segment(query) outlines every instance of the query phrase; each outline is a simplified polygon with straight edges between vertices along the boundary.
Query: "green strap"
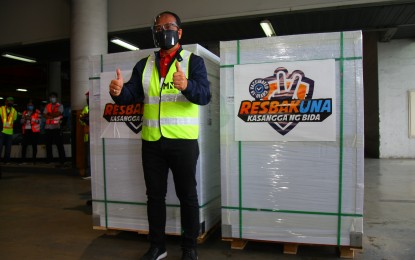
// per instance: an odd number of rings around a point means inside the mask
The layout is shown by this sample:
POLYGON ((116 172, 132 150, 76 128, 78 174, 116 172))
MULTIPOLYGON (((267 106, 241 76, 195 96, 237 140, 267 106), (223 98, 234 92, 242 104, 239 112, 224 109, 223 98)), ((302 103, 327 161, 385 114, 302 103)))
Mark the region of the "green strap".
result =
POLYGON ((232 65, 220 65, 220 68, 232 68, 235 66, 231 64, 232 65))
MULTIPOLYGON (((250 211, 254 211, 258 212, 259 211, 264 212, 283 213, 294 214, 315 215, 330 216, 334 216, 336 217, 340 214, 337 212, 328 212, 308 211, 289 210, 279 209, 273 209, 253 208, 244 208, 228 206, 224 206, 220 207, 223 209, 236 210, 250 211)), ((343 217, 363 217, 363 214, 349 213, 341 213, 342 218, 343 217)))
POLYGON ((239 233, 241 239, 242 237, 242 198, 242 142, 240 141, 238 142, 239 156, 239 233))
POLYGON ((344 58, 343 60, 344 54, 344 35, 342 31, 340 34, 340 147, 339 170, 339 184, 338 191, 339 189, 338 196, 338 221, 337 234, 338 232, 337 239, 337 244, 340 248, 341 240, 341 228, 342 222, 341 224, 342 210, 342 192, 343 170, 343 135, 344 103, 344 58))
POLYGON ((221 198, 220 194, 219 196, 217 196, 208 201, 204 204, 199 206, 199 208, 203 208, 207 206, 209 204, 221 198))
POLYGON ((105 227, 108 228, 108 212, 107 195, 106 178, 106 164, 105 157, 106 159, 105 152, 105 139, 103 138, 102 137, 103 155, 103 179, 104 197, 105 215, 105 227))
POLYGON ((237 65, 241 64, 240 63, 240 42, 241 41, 237 40, 237 65))
MULTIPOLYGON (((140 202, 126 201, 122 201, 103 199, 94 199, 93 202, 109 204, 117 204, 130 205, 141 206, 145 206, 148 204, 145 202, 140 202)), ((216 196, 202 205, 199 206, 199 209, 205 208, 205 207, 219 199, 220 199, 220 196, 216 196)), ((166 204, 167 207, 174 207, 176 208, 181 206, 178 204, 166 204)))
MULTIPOLYGON (((242 142, 240 141, 238 142, 239 160, 239 237, 242 238, 242 226, 243 228, 242 221, 242 142)), ((237 40, 237 63, 239 66, 240 62, 240 42, 241 41, 237 40)))
MULTIPOLYGON (((103 182, 104 194, 104 198, 105 204, 104 202, 105 212, 105 227, 108 228, 108 211, 107 194, 107 190, 106 171, 106 162, 105 157, 106 159, 105 152, 105 140, 106 139, 102 138, 103 160, 103 182)), ((103 71, 103 55, 100 55, 100 60, 101 74, 103 71)))
MULTIPOLYGON (((335 61, 339 61, 341 60, 345 61, 356 60, 361 60, 363 59, 362 56, 358 56, 354 57, 348 57, 338 58, 334 58, 335 61)), ((227 65, 220 65, 220 68, 234 68, 235 64, 229 64, 227 65)), ((274 63, 277 61, 275 60, 268 62, 250 63, 251 64, 259 64, 274 63)), ((305 61, 309 61, 309 59, 305 60, 294 60, 297 62, 305 61)), ((315 60, 327 60, 327 58, 323 58, 321 59, 312 59, 315 60)))
POLYGON ((103 55, 100 55, 101 71, 102 74, 103 71, 103 55))

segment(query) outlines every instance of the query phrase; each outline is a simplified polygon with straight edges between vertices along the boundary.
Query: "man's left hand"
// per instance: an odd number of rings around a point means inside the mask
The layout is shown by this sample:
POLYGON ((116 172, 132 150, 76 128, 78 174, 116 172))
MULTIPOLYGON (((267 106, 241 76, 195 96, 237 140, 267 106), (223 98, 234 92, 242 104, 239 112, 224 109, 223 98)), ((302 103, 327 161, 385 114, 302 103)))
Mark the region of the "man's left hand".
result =
POLYGON ((180 91, 186 90, 188 82, 184 72, 182 70, 179 62, 177 60, 176 63, 176 67, 177 71, 173 74, 173 79, 174 87, 180 91))

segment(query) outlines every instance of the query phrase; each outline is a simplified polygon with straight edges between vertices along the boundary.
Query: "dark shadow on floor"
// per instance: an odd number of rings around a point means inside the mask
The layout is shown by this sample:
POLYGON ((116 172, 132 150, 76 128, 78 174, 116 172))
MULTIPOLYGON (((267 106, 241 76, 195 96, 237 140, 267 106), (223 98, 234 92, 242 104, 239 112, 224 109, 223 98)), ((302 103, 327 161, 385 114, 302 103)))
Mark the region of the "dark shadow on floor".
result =
POLYGON ((92 207, 88 206, 86 202, 85 201, 85 205, 79 205, 74 207, 68 208, 62 208, 65 210, 71 210, 78 211, 82 212, 87 215, 91 215, 92 217, 92 207))

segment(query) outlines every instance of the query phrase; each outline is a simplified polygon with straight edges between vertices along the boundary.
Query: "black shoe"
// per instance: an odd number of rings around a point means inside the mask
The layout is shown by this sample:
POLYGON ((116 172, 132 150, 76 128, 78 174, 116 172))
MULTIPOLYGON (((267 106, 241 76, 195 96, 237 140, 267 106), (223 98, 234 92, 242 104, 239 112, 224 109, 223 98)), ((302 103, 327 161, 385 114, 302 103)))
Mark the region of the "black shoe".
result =
POLYGON ((198 258, 197 254, 196 249, 187 248, 183 248, 182 260, 197 260, 198 258))
POLYGON ((159 248, 155 247, 150 247, 150 248, 141 258, 141 260, 158 260, 163 259, 167 257, 167 253, 166 249, 159 248))

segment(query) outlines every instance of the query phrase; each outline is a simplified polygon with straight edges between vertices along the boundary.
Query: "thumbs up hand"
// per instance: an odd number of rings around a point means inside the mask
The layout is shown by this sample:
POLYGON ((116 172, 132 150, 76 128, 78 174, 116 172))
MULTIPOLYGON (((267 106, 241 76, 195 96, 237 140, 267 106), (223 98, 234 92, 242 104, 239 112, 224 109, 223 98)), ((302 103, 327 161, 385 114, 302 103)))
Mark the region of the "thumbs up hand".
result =
POLYGON ((186 90, 188 82, 184 72, 182 70, 179 62, 177 60, 175 64, 177 70, 173 75, 173 79, 174 87, 180 91, 186 90))
POLYGON ((111 80, 111 82, 109 86, 109 91, 112 96, 119 96, 122 90, 124 82, 123 79, 121 72, 119 68, 117 68, 116 71, 116 79, 111 80))

